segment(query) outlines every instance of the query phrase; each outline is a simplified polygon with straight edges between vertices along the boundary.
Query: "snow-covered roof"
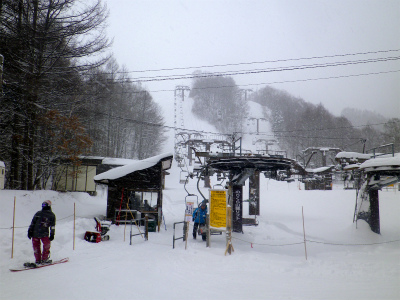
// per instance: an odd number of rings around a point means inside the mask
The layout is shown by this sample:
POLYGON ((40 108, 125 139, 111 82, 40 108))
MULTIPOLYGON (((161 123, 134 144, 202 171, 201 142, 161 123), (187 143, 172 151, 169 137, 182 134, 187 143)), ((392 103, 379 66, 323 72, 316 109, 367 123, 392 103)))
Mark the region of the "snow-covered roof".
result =
POLYGON ((128 159, 120 158, 116 158, 106 157, 102 159, 102 164, 113 165, 126 165, 131 164, 137 162, 138 162, 138 160, 128 159))
POLYGON ((86 160, 92 160, 101 161, 101 164, 110 165, 117 165, 121 166, 126 165, 137 161, 139 161, 134 159, 116 158, 111 157, 95 156, 80 156, 81 159, 86 160))
POLYGON ((341 149, 339 148, 322 147, 321 147, 309 147, 304 150, 301 151, 303 152, 314 151, 318 150, 317 151, 325 152, 332 151, 341 151, 341 149))
POLYGON ((359 153, 355 152, 339 152, 336 156, 335 158, 337 159, 342 158, 355 159, 353 158, 360 159, 370 159, 372 156, 372 154, 359 153))
POLYGON ((94 178, 95 181, 108 180, 114 180, 120 178, 136 171, 137 171, 149 168, 155 165, 163 159, 174 155, 171 152, 163 154, 138 161, 134 161, 126 165, 112 169, 106 172, 96 175, 94 178))
POLYGON ((203 139, 203 142, 206 143, 213 143, 216 141, 213 139, 203 139))
POLYGON ((372 170, 376 171, 383 170, 399 170, 400 172, 400 153, 395 153, 394 156, 383 157, 371 159, 366 161, 360 165, 360 169, 363 169, 367 171, 372 170))
POLYGON ((331 169, 335 166, 324 166, 326 167, 322 167, 314 169, 306 169, 307 172, 312 173, 320 173, 331 169))
POLYGON ((342 169, 346 171, 351 170, 359 169, 360 165, 361 164, 351 164, 346 166, 342 169))

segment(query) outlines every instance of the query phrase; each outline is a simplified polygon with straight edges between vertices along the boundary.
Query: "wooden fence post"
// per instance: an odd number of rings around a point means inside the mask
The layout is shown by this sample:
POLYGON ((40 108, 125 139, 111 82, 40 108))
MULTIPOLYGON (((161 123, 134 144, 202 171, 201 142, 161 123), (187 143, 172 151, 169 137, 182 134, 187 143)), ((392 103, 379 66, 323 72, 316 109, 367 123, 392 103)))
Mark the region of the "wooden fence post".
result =
POLYGON ((305 257, 307 261, 307 255, 306 242, 305 227, 304 216, 303 205, 302 207, 302 211, 303 227, 304 242, 305 250, 305 257))
POLYGON ((13 218, 12 234, 12 248, 11 259, 13 258, 14 242, 14 236, 15 220, 15 216, 16 200, 16 196, 14 196, 14 203, 13 218))

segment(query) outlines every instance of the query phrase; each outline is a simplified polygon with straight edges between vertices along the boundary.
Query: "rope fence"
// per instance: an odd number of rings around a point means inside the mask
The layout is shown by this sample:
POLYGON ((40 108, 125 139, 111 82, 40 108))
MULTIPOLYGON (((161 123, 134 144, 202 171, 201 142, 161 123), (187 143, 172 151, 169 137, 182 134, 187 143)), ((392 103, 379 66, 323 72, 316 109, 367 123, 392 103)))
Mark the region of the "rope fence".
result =
MULTIPOLYGON (((73 214, 69 216, 63 218, 57 219, 57 222, 60 221, 70 218, 73 218, 74 216, 73 214)), ((17 229, 25 228, 29 228, 29 225, 25 226, 15 226, 14 228, 17 229)), ((12 229, 14 227, 4 227, 0 228, 0 230, 8 230, 12 229)), ((75 217, 83 218, 87 218, 87 216, 77 216, 75 217)))
MULTIPOLYGON (((261 246, 276 247, 282 247, 298 245, 304 245, 305 251, 305 257, 307 261, 307 251, 306 244, 310 243, 333 246, 370 246, 388 244, 393 243, 400 242, 400 239, 387 241, 368 243, 345 243, 324 241, 310 240, 306 238, 303 207, 302 208, 303 229, 304 239, 301 241, 296 242, 279 244, 261 243, 253 242, 233 236, 230 238, 249 244, 253 249, 253 245, 261 246)), ((185 250, 187 246, 188 235, 190 228, 194 226, 189 222, 184 221, 174 223, 173 238, 173 248, 175 248, 175 241, 182 238, 185 242, 185 250), (175 238, 175 226, 182 223, 184 224, 183 233, 182 237, 175 238)), ((0 230, 12 230, 12 247, 11 258, 13 258, 14 242, 14 233, 15 229, 25 229, 30 227, 28 226, 15 226, 15 204, 16 200, 14 197, 14 210, 13 223, 11 227, 4 227, 0 228, 0 230)), ((67 220, 65 219, 73 218, 74 225, 73 236, 73 248, 75 251, 75 223, 76 217, 83 218, 88 218, 81 216, 77 216, 75 210, 75 202, 74 205, 74 214, 58 219, 57 221, 67 220)), ((130 244, 132 244, 132 227, 130 236, 131 240, 130 244)), ((124 234, 124 242, 125 240, 125 232, 124 234)))
MULTIPOLYGON (((400 242, 400 239, 380 242, 368 243, 344 243, 326 242, 306 239, 306 242, 309 243, 321 244, 335 246, 369 246, 385 244, 400 242)), ((251 245, 265 246, 274 247, 281 247, 297 245, 304 244, 305 242, 303 241, 291 243, 277 244, 260 243, 248 241, 243 239, 232 236, 232 239, 238 240, 242 242, 247 243, 251 245)), ((29 228, 29 224, 28 226, 2 227, 0 230, 4 230, 21 229, 29 228)), ((70 215, 63 218, 56 220, 60 221, 74 217, 74 215, 70 215)), ((81 218, 85 218, 87 217, 81 216, 75 216, 81 218)), ((189 223, 189 227, 193 227, 193 225, 189 223)))
MULTIPOLYGON (((400 242, 400 239, 380 242, 368 243, 342 243, 326 242, 311 240, 306 239, 306 242, 311 243, 322 244, 326 245, 339 246, 368 246, 386 244, 400 242)), ((253 242, 242 239, 232 236, 232 239, 238 240, 242 242, 254 245, 262 246, 277 247, 291 246, 295 245, 304 244, 304 241, 297 242, 291 243, 279 244, 275 244, 261 243, 253 242)), ((30 227, 28 226, 15 226, 14 228, 17 229, 22 229, 30 227)), ((2 227, 4 228, 0 228, 0 230, 12 230, 13 228, 14 227, 2 227)), ((57 220, 59 221, 73 217, 73 215, 57 220)), ((193 225, 189 223, 189 227, 193 227, 193 225)), ((81 218, 85 218, 87 217, 77 216, 81 218)))
MULTIPOLYGON (((326 242, 311 240, 306 239, 306 242, 320 244, 336 246, 365 246, 376 245, 400 242, 400 238, 399 240, 386 241, 382 242, 368 243, 340 243, 326 242)), ((259 243, 247 241, 246 240, 235 237, 232 236, 232 239, 238 240, 252 245, 265 246, 275 247, 290 246, 302 244, 306 243, 304 241, 292 243, 280 244, 273 244, 259 243)))

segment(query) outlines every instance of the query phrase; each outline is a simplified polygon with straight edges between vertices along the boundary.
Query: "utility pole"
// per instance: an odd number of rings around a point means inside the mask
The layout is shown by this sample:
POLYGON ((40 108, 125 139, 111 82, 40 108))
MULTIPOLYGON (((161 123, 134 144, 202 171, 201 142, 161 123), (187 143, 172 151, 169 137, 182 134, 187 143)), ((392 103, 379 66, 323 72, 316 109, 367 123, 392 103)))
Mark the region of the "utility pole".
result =
POLYGON ((147 96, 147 91, 144 91, 144 97, 142 101, 142 114, 140 127, 139 144, 138 159, 141 160, 143 159, 142 148, 143 130, 143 125, 145 118, 145 111, 147 96))
POLYGON ((185 95, 185 91, 190 91, 190 88, 187 86, 177 86, 176 85, 174 94, 175 98, 174 107, 174 123, 175 131, 177 131, 178 115, 179 112, 180 120, 180 125, 182 129, 184 127, 183 108, 182 104, 184 101, 185 95), (178 102, 178 98, 180 98, 179 104, 178 102))
POLYGON ((243 155, 242 154, 242 137, 239 137, 237 140, 236 137, 237 132, 234 132, 231 136, 231 151, 235 156, 236 150, 239 150, 239 156, 243 155), (236 142, 238 142, 239 140, 239 145, 240 146, 236 147, 236 142))
MULTIPOLYGON (((175 143, 174 147, 175 151, 175 158, 181 157, 180 156, 180 148, 178 136, 180 135, 182 136, 183 131, 178 132, 178 119, 180 122, 180 129, 183 130, 184 126, 183 105, 184 100, 185 96, 185 91, 190 91, 190 88, 187 86, 177 86, 175 87, 174 96, 174 127, 175 137, 174 139, 175 143)), ((191 149, 189 144, 188 147, 188 156, 191 155, 191 149)), ((189 136, 190 138, 190 133, 189 136)), ((190 162, 191 164, 191 159, 190 162)))
POLYGON ((248 92, 252 92, 254 90, 250 89, 240 89, 240 92, 243 92, 245 96, 245 100, 247 103, 247 94, 248 92))
POLYGON ((252 117, 248 119, 251 120, 256 120, 257 124, 257 135, 259 135, 259 121, 261 120, 266 121, 266 118, 255 118, 252 117))

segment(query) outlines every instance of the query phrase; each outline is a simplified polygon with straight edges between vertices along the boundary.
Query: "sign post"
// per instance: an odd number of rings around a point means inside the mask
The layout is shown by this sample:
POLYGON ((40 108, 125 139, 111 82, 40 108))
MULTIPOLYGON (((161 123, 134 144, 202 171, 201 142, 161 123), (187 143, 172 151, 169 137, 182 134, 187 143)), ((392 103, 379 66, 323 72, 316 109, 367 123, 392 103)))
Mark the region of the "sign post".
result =
POLYGON ((14 238, 15 222, 15 214, 16 200, 16 196, 14 196, 14 203, 13 218, 12 234, 12 249, 11 258, 13 258, 14 246, 14 238))
POLYGON ((185 251, 187 248, 187 243, 189 228, 189 222, 193 221, 192 220, 193 211, 194 203, 194 202, 186 202, 185 217, 185 234, 184 232, 185 238, 185 251))
POLYGON ((243 223, 242 218, 243 212, 242 214, 243 208, 243 187, 240 185, 233 185, 232 190, 233 188, 233 197, 232 218, 232 228, 233 232, 243 232, 242 223, 243 223))

